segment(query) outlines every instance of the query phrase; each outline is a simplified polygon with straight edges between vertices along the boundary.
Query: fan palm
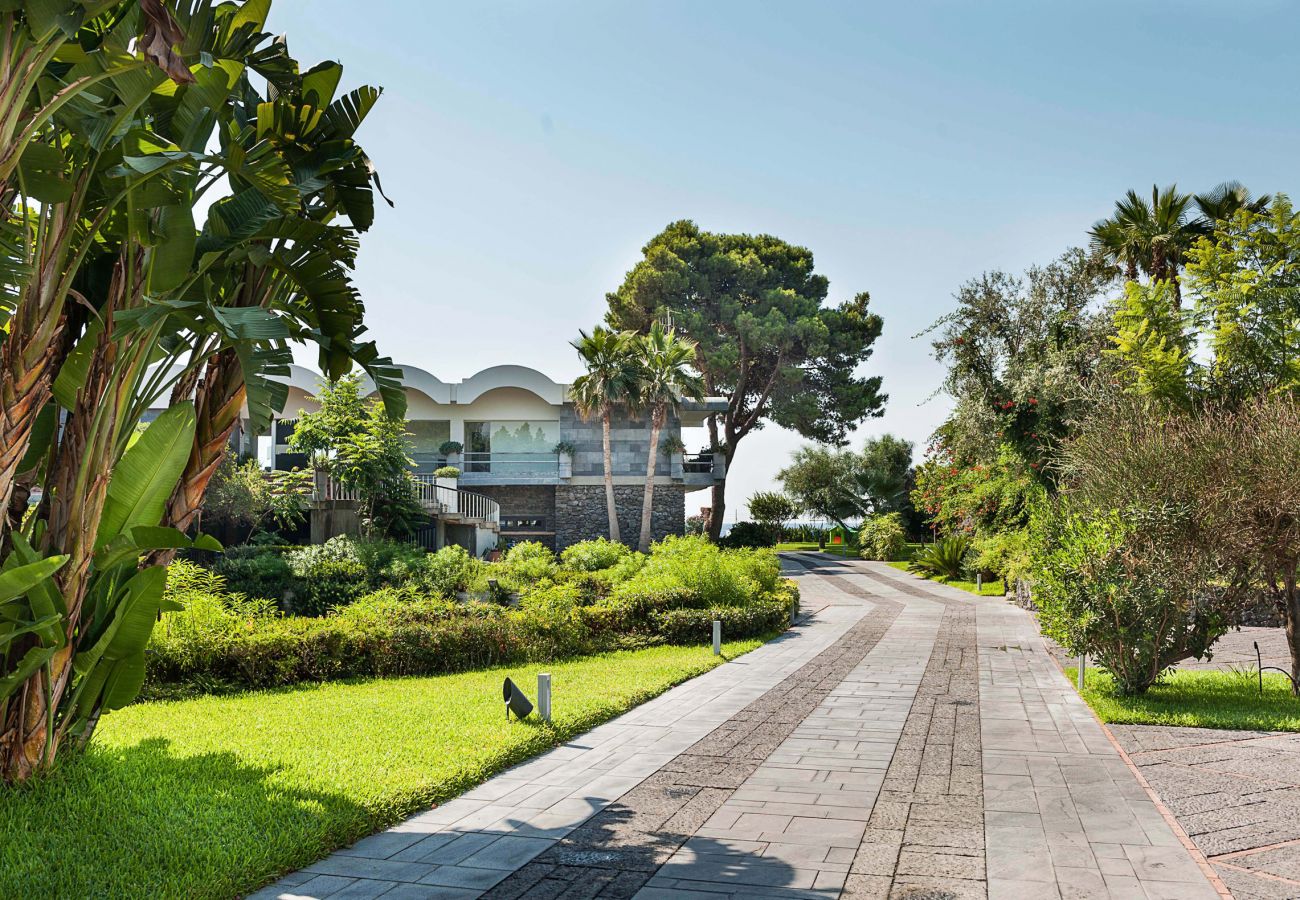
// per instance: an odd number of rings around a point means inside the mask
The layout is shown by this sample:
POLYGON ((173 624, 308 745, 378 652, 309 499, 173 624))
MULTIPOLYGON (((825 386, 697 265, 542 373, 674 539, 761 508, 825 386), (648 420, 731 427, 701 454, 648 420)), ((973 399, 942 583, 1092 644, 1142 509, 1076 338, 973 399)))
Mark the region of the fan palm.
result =
POLYGON ((1177 279, 1186 253, 1201 233, 1199 225, 1189 215, 1193 202, 1192 195, 1179 192, 1175 184, 1162 188, 1153 185, 1150 202, 1131 189, 1116 204, 1113 216, 1095 224, 1090 232, 1093 246, 1112 262, 1123 269, 1127 280, 1137 280, 1139 268, 1155 280, 1173 281, 1175 305, 1180 304, 1181 294, 1177 279))
POLYGON ((656 321, 647 333, 635 340, 639 366, 637 393, 638 406, 648 414, 650 431, 640 533, 638 549, 647 553, 651 542, 653 501, 656 463, 659 452, 659 435, 670 413, 679 409, 682 397, 700 399, 704 394, 703 381, 693 370, 696 347, 695 342, 679 338, 671 328, 666 329, 656 321))
POLYGON ((1194 195, 1194 201, 1201 214, 1201 219, 1196 223, 1202 234, 1212 234, 1216 222, 1230 220, 1239 210, 1246 210, 1253 213, 1260 213, 1270 204, 1272 197, 1266 194, 1255 198, 1245 186, 1236 181, 1228 181, 1217 186, 1207 193, 1194 195))
POLYGON ((621 541, 612 474, 611 419, 614 410, 634 407, 638 404, 639 368, 634 335, 597 326, 590 334, 580 331, 580 338, 571 344, 577 351, 587 371, 575 381, 572 387, 572 398, 579 413, 586 419, 599 414, 602 426, 602 441, 605 489, 610 540, 621 541))

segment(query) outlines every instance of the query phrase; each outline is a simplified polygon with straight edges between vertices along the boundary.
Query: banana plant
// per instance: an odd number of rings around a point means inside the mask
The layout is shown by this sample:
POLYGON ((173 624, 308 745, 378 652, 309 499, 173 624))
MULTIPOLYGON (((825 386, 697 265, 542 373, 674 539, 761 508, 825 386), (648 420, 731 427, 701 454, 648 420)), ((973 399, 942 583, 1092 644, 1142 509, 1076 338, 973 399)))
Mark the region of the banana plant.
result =
MULTIPOLYGON (((191 539, 174 529, 160 526, 166 500, 183 468, 193 436, 194 409, 182 403, 163 412, 129 447, 113 470, 95 530, 86 591, 76 600, 61 592, 53 576, 68 565, 68 554, 43 556, 24 535, 15 536, 13 549, 0 568, 0 658, 4 662, 0 684, 0 748, 4 755, 4 775, 10 780, 21 780, 50 765, 66 737, 85 741, 102 711, 118 708, 133 700, 145 678, 144 650, 158 613, 171 607, 164 595, 166 568, 138 566, 140 555, 159 548, 197 547, 219 551, 220 545, 206 535, 191 539)), ((38 522, 33 535, 38 544, 45 536, 38 522)))
MULTIPOLYGON (((0 199, 8 214, 0 218, 0 323, 4 336, 0 349, 0 509, 7 509, 21 462, 26 456, 36 419, 47 404, 53 375, 69 346, 65 301, 95 228, 85 225, 106 214, 92 188, 94 163, 122 115, 141 103, 164 72, 181 83, 192 80, 175 47, 182 34, 169 12, 158 0, 4 0, 0 5, 0 199), (61 118, 72 115, 97 121, 98 142, 67 142, 61 118)), ((0 516, 0 540, 8 530, 7 517, 0 516)))

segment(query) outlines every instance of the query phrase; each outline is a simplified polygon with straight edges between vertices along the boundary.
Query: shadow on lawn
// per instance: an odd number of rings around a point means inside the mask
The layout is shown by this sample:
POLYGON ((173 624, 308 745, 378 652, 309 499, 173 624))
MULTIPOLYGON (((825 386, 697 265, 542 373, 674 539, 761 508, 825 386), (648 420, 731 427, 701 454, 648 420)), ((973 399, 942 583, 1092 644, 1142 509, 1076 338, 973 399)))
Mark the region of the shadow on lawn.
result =
POLYGON ((85 754, 69 758, 50 776, 13 790, 0 805, 0 897, 169 896, 229 897, 251 891, 281 871, 308 864, 329 849, 369 832, 376 824, 367 810, 342 796, 276 783, 279 767, 251 765, 228 751, 176 756, 165 738, 151 738, 129 747, 92 746, 85 754))

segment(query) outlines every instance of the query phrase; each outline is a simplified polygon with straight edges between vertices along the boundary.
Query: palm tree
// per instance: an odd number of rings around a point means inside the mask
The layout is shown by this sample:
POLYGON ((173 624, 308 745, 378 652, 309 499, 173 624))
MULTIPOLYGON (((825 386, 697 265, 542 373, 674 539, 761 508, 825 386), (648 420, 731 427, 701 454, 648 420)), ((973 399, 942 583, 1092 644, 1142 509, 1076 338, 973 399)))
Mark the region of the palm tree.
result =
POLYGON ((1122 267, 1128 280, 1136 281, 1139 268, 1156 281, 1164 280, 1173 281, 1175 305, 1180 305, 1181 294, 1177 279, 1187 250, 1195 243, 1201 232, 1199 224, 1188 215, 1194 201, 1192 195, 1180 193, 1175 184, 1163 188, 1153 185, 1150 202, 1131 189, 1116 204, 1114 215, 1095 224, 1091 232, 1093 246, 1114 263, 1122 267))
POLYGON ((580 338, 571 344, 578 352, 587 371, 575 381, 572 387, 572 397, 579 414, 586 418, 597 415, 601 418, 605 490, 610 540, 621 541, 612 475, 611 416, 615 409, 635 407, 638 401, 639 367, 636 357, 636 338, 629 333, 615 331, 597 326, 590 334, 580 331, 580 338))
POLYGON ((1267 208, 1272 198, 1266 194, 1254 199, 1247 187, 1236 181, 1227 181, 1217 186, 1207 193, 1194 195, 1194 201, 1202 216, 1200 220, 1196 223, 1202 234, 1208 235, 1212 234, 1216 222, 1229 220, 1239 211, 1244 209, 1252 213, 1259 213, 1267 208))
POLYGON ((650 437, 647 458, 647 467, 638 550, 648 552, 651 541, 653 498, 656 464, 659 451, 659 434, 670 413, 679 408, 682 397, 701 398, 704 392, 703 381, 692 369, 697 345, 692 341, 677 338, 675 332, 655 321, 648 333, 636 339, 640 367, 638 391, 639 407, 649 413, 650 437))

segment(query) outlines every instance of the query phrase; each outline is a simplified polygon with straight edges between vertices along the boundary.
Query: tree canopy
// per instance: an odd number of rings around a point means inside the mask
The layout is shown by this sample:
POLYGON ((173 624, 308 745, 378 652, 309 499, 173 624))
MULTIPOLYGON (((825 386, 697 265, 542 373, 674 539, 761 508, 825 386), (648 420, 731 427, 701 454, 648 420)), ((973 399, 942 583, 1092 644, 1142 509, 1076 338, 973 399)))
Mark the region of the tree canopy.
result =
MULTIPOLYGON (((726 398, 727 410, 710 418, 710 441, 730 462, 743 438, 770 422, 793 430, 813 440, 838 446, 864 418, 881 414, 886 399, 879 377, 859 374, 883 326, 880 317, 869 310, 869 295, 862 292, 835 307, 822 306, 828 297, 829 280, 815 272, 812 252, 770 235, 721 234, 704 231, 691 221, 674 222, 644 245, 643 258, 628 272, 621 287, 607 295, 610 326, 645 333, 656 320, 668 320, 677 331, 697 343, 696 364, 709 395, 726 398)), ((725 483, 714 488, 712 526, 715 538, 723 521, 725 483)))

